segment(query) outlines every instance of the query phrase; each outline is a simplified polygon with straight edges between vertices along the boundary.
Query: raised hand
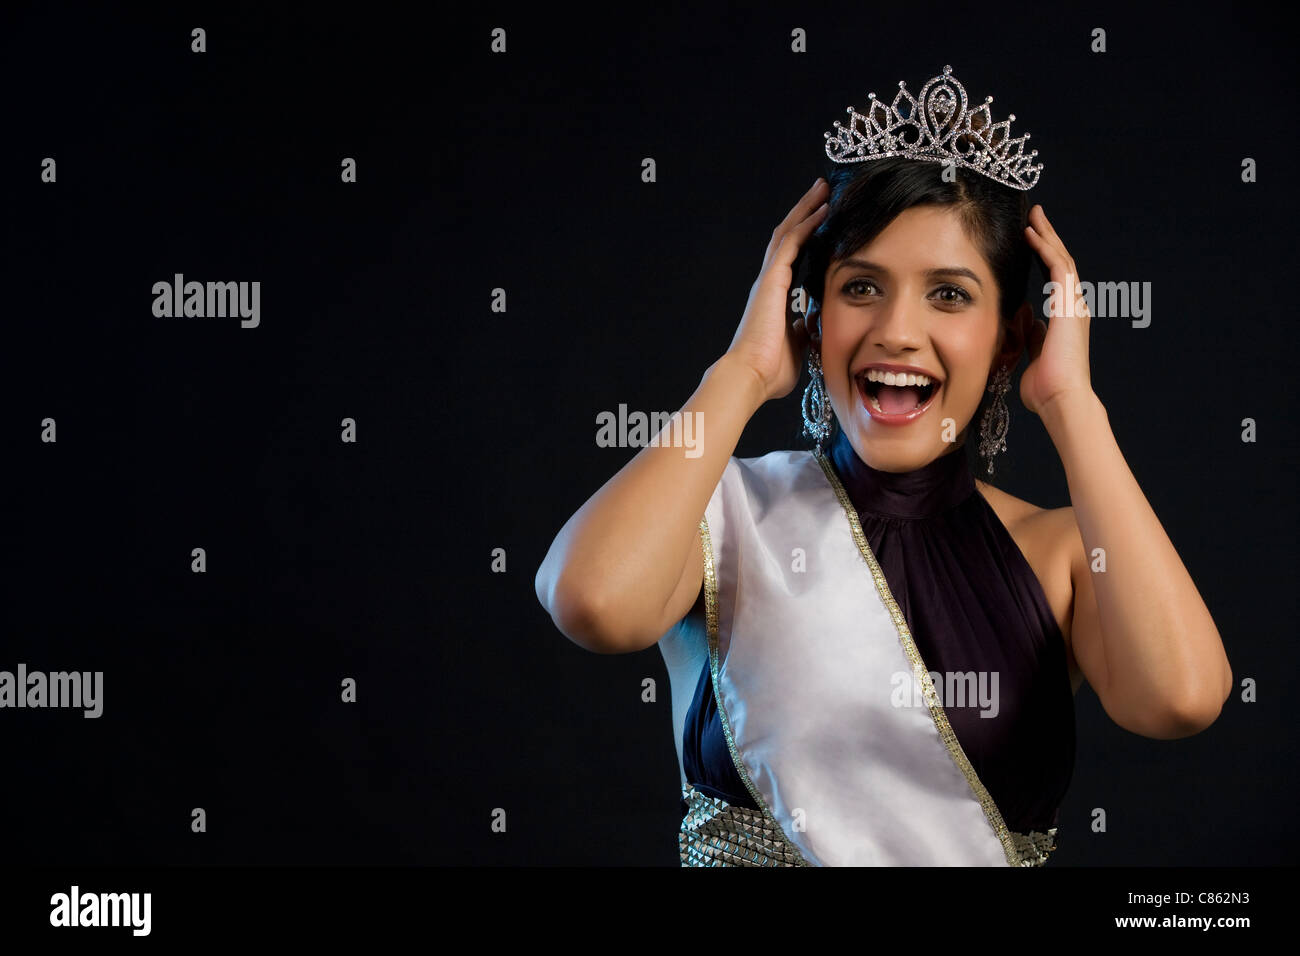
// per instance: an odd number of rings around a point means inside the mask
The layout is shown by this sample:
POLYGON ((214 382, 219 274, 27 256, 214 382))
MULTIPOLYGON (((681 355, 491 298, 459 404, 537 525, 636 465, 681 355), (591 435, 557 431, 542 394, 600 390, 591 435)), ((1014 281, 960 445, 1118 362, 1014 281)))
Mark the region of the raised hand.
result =
POLYGON ((757 374, 764 391, 764 401, 788 395, 798 382, 802 362, 810 337, 801 317, 788 326, 786 320, 790 290, 793 280, 793 264, 803 243, 824 219, 829 206, 822 200, 830 187, 819 177, 774 230, 766 250, 762 268, 751 289, 745 312, 727 353, 757 374))
POLYGON ((1022 401, 1029 410, 1040 415, 1048 403, 1067 395, 1086 395, 1091 392, 1088 346, 1090 318, 1085 299, 1078 293, 1080 279, 1074 261, 1047 218, 1041 204, 1030 210, 1029 224, 1025 232, 1027 240, 1049 269, 1051 281, 1059 284, 1060 294, 1052 297, 1055 305, 1049 323, 1036 319, 1028 344, 1030 361, 1021 379, 1020 392, 1022 401))

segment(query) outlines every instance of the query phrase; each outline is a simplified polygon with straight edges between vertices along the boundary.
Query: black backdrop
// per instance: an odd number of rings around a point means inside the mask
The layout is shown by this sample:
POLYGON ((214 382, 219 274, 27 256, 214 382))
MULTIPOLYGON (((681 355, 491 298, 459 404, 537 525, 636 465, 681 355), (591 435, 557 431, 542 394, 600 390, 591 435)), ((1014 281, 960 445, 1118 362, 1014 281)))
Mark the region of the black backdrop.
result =
MULTIPOLYGON (((4 69, 6 584, 0 669, 103 671, 103 717, 64 710, 0 710, 7 860, 106 863, 551 863, 676 865, 678 783, 665 670, 657 649, 621 658, 587 654, 557 632, 534 596, 533 576, 556 530, 635 450, 596 447, 598 411, 679 408, 732 337, 772 227, 826 164, 821 135, 849 104, 922 83, 949 63, 977 102, 988 92, 1031 133, 1047 168, 1035 190, 1087 279, 1152 282, 1152 325, 1094 319, 1091 372, 1123 452, 1216 618, 1237 677, 1258 681, 1258 703, 1232 698, 1209 731, 1177 742, 1144 740, 1110 723, 1089 688, 1077 695, 1079 755, 1052 864, 1270 864, 1295 860, 1296 763, 1289 710, 1296 676, 1295 347, 1295 85, 1287 34, 1240 5, 1170 17, 1121 8, 980 10, 839 4, 822 9, 570 12, 476 7, 421 20, 377 11, 179 6, 156 15, 51 6, 5 14, 0 69, 4 69), (261 320, 154 317, 152 286, 178 273, 199 281, 260 281, 261 320), (643 678, 659 681, 658 703, 641 702, 643 678), (658 182, 641 182, 642 157, 656 158, 658 182), (807 30, 808 53, 790 52, 793 28, 807 30), (339 181, 343 158, 356 158, 357 183, 339 181), (1240 181, 1245 156, 1258 161, 1258 183, 1240 181), (490 52, 492 28, 506 29, 507 53, 490 52), (206 29, 207 52, 190 52, 192 28, 206 29), (345 677, 357 680, 357 703, 339 701, 345 677), (190 832, 193 808, 207 811, 207 833, 190 832), (1258 421, 1258 442, 1240 440, 1245 416, 1258 421), (41 182, 43 158, 57 160, 57 183, 41 182), (193 548, 206 549, 207 572, 190 571, 193 548), (1096 807, 1107 810, 1107 833, 1089 830, 1096 807), (340 441, 342 419, 356 420, 357 442, 340 441), (1107 53, 1089 51, 1096 27, 1106 30, 1107 53), (56 420, 57 443, 41 442, 43 419, 56 420), (492 572, 492 549, 506 549, 506 573, 492 572), (492 832, 493 808, 506 809, 507 832, 492 832), (490 308, 496 287, 507 290, 507 312, 490 308)), ((1063 471, 1042 425, 1016 402, 999 485, 1046 508, 1069 503, 1063 471)), ((759 410, 735 454, 799 446, 797 392, 759 410)))

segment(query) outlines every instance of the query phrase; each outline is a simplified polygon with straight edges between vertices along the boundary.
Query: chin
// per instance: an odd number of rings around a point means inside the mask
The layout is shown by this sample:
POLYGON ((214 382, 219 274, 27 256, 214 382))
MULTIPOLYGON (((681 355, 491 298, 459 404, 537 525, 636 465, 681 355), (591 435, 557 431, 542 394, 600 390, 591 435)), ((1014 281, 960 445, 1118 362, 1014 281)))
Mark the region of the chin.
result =
POLYGON ((865 463, 876 470, 890 472, 902 472, 915 470, 954 450, 954 445, 949 443, 936 444, 922 440, 919 435, 904 436, 897 434, 865 434, 862 428, 858 425, 856 435, 850 435, 850 442, 865 463))

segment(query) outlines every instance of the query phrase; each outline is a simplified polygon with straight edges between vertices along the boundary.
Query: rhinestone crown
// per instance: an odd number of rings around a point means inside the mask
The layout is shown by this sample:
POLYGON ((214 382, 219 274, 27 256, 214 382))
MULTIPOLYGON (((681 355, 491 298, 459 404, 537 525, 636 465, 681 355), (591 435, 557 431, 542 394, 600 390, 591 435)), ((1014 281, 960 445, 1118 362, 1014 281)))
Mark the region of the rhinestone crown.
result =
POLYGON ((836 163, 856 163, 894 156, 964 166, 1016 190, 1028 190, 1036 184, 1044 164, 1031 162, 1038 150, 1024 154, 1024 144, 1030 137, 1028 133, 1016 139, 1010 139, 1010 122, 1016 118, 1012 113, 1006 121, 994 123, 988 105, 994 97, 987 96, 983 105, 967 112, 967 92, 945 64, 942 75, 930 78, 915 99, 908 93, 902 80, 892 104, 887 107, 871 93, 865 115, 849 105, 850 122, 847 126, 835 121, 836 133, 824 132, 826 155, 836 163))

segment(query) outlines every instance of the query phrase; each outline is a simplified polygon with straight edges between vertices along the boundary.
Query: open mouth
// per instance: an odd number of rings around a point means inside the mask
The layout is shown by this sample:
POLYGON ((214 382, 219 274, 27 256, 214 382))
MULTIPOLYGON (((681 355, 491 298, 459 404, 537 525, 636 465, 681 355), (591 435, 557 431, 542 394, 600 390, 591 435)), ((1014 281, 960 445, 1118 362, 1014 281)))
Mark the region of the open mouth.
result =
POLYGON ((913 417, 928 405, 942 384, 936 380, 921 375, 886 373, 872 368, 857 375, 857 383, 865 403, 873 414, 885 418, 913 417))

